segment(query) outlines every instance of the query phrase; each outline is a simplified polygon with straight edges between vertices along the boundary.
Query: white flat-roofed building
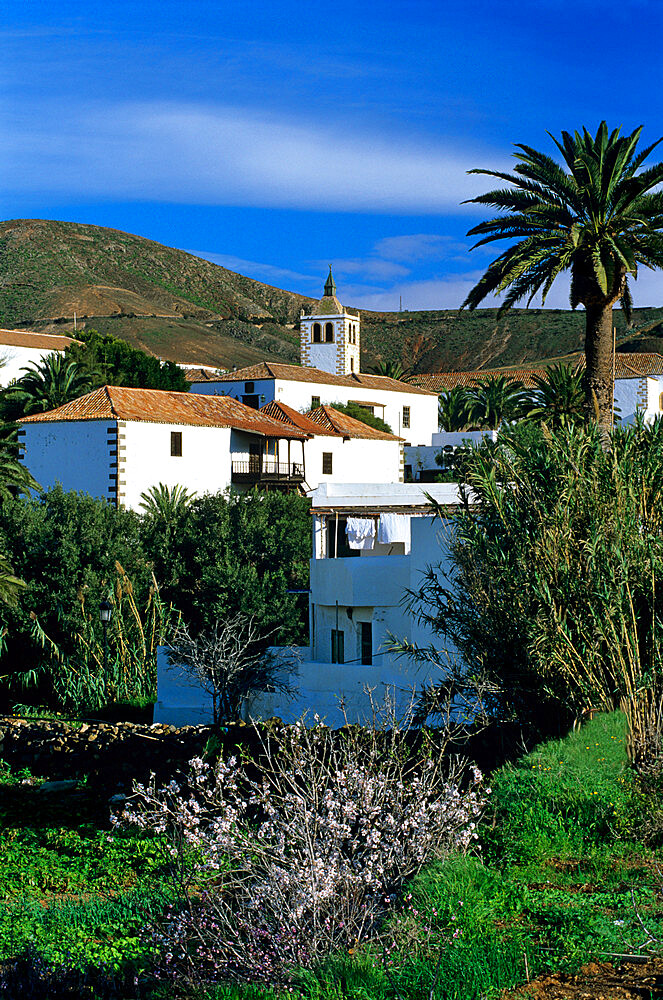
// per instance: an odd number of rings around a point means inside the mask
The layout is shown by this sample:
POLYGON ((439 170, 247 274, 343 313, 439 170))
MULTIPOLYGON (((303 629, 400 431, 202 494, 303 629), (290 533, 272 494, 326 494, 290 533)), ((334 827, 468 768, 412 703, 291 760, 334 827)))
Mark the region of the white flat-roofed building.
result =
POLYGON ((26 373, 22 370, 40 362, 51 353, 63 354, 67 346, 77 342, 75 339, 61 335, 24 331, 0 329, 0 359, 3 363, 0 367, 0 386, 6 386, 26 373))
MULTIPOLYGON (((414 690, 426 682, 439 680, 441 672, 432 667, 428 673, 410 659, 390 652, 392 636, 426 646, 434 641, 441 648, 441 640, 410 615, 405 604, 408 592, 419 590, 428 565, 448 565, 453 513, 459 503, 459 487, 454 484, 328 484, 321 485, 312 495, 313 537, 310 583, 310 646, 298 650, 301 658, 293 697, 265 693, 253 699, 248 714, 265 719, 275 715, 291 722, 306 712, 324 717, 330 725, 342 725, 341 698, 350 721, 367 722, 371 717, 371 703, 365 689, 372 688, 375 701, 394 696, 397 710, 405 711, 414 690), (439 503, 446 516, 435 519, 426 491, 439 503)), ((456 653, 450 645, 446 651, 452 658, 456 653)))
POLYGON ((19 434, 22 460, 43 489, 60 483, 65 490, 77 490, 105 499, 121 507, 139 509, 142 494, 161 482, 170 488, 180 485, 199 494, 217 492, 231 486, 240 490, 255 487, 300 490, 305 479, 304 431, 274 419, 228 397, 199 395, 161 390, 105 386, 54 410, 21 419, 19 434))

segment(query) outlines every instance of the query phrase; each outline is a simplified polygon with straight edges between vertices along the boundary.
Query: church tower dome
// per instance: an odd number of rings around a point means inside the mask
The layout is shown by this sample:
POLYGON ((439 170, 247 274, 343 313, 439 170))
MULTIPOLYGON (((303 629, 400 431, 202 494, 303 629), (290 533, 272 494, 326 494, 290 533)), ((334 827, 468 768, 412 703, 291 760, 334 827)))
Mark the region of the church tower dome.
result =
POLYGON ((300 324, 300 359, 303 367, 314 367, 333 374, 346 375, 360 372, 360 317, 358 311, 346 309, 340 302, 336 294, 336 288, 330 264, 323 296, 313 307, 309 314, 302 313, 300 324))

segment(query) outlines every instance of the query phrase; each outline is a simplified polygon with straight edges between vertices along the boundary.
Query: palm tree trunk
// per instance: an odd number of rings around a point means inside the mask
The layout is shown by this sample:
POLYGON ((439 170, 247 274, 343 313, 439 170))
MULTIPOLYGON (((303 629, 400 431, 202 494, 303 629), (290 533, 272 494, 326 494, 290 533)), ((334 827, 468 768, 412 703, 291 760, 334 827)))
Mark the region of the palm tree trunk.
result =
POLYGON ((596 422, 602 432, 608 433, 612 429, 614 397, 612 313, 612 301, 586 303, 586 328, 585 351, 586 366, 583 381, 585 393, 585 409, 588 419, 596 422))

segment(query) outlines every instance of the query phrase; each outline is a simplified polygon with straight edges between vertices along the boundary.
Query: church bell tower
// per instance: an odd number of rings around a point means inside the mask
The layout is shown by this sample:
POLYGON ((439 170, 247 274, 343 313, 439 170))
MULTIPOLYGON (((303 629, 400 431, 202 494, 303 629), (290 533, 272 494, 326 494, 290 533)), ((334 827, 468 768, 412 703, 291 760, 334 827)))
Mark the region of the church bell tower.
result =
POLYGON ((328 277, 324 287, 324 294, 308 315, 302 311, 300 326, 300 358, 302 366, 317 368, 329 373, 339 375, 348 375, 360 372, 360 317, 358 312, 344 308, 336 296, 336 288, 330 264, 328 277))

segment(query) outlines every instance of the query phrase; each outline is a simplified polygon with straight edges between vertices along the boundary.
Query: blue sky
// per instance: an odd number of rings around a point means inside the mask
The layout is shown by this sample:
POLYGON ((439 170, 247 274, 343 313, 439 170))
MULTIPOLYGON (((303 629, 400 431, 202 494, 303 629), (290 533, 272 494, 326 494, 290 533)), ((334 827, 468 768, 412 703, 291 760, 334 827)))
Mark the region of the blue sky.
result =
MULTIPOLYGON (((485 188, 489 179, 466 175, 471 166, 509 169, 514 141, 554 151, 546 132, 596 126, 602 118, 629 131, 643 123, 645 142, 663 134, 663 89, 660 85, 663 13, 661 0, 523 0, 519 3, 498 0, 302 3, 297 0, 220 2, 204 0, 37 2, 21 0, 7 6, 0 33, 0 216, 64 219, 114 227, 188 250, 271 284, 308 294, 320 294, 328 262, 333 263, 341 301, 366 308, 427 308, 456 308, 490 259, 490 249, 470 252, 466 231, 482 214, 460 202, 485 188)), ((637 305, 662 305, 659 277, 644 272, 634 290, 637 305)), ((549 296, 549 306, 567 306, 564 283, 549 296)))

